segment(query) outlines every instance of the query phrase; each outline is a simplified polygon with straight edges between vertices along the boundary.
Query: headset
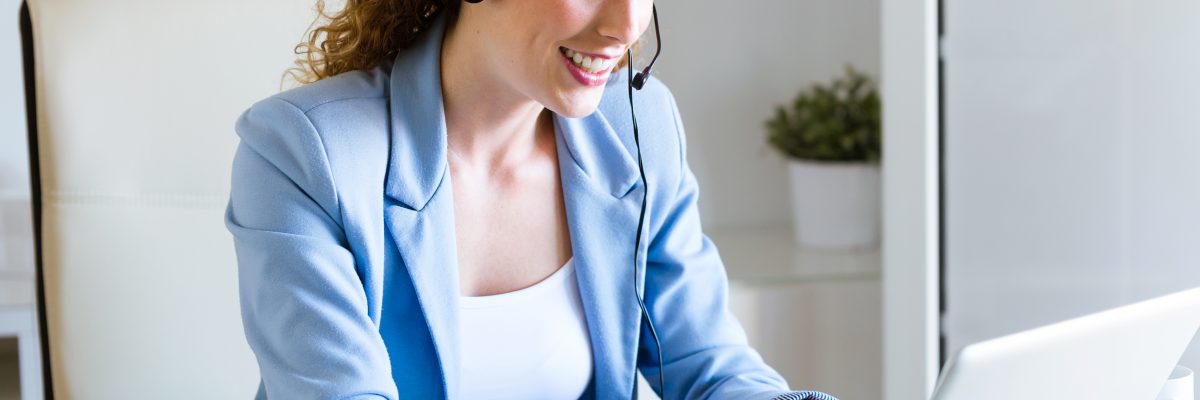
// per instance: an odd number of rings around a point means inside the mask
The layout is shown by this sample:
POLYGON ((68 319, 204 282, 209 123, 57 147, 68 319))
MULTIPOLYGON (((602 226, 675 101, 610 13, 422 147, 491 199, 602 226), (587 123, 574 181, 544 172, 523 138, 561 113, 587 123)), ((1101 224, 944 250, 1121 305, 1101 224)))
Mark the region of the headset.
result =
MULTIPOLYGON (((640 72, 634 74, 632 49, 627 49, 627 61, 629 70, 627 74, 628 94, 635 146, 637 150, 637 158, 640 177, 643 189, 637 232, 635 239, 633 286, 633 290, 638 302, 641 312, 641 316, 645 321, 655 344, 658 364, 659 392, 666 394, 663 364, 663 355, 661 343, 656 332, 651 316, 637 287, 638 275, 637 263, 646 211, 647 196, 649 191, 643 165, 636 114, 634 110, 633 89, 641 90, 650 77, 652 68, 661 52, 661 36, 656 7, 652 5, 652 11, 656 42, 656 51, 650 63, 640 72)), ((637 385, 635 380, 632 399, 637 397, 637 385)))

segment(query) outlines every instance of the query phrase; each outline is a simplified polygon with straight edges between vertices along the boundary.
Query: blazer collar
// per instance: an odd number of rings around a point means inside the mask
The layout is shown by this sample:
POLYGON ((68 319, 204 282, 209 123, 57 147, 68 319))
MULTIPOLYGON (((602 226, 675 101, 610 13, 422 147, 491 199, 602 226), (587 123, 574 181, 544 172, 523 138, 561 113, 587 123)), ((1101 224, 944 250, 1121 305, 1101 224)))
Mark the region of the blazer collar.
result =
MULTIPOLYGON (((440 58, 446 18, 442 16, 436 19, 427 32, 408 49, 400 52, 392 65, 389 93, 390 100, 391 146, 385 189, 387 195, 414 210, 422 210, 433 195, 447 170, 446 151, 446 125, 441 87, 440 58)), ((582 118, 567 118, 555 114, 556 131, 561 135, 567 146, 569 155, 592 181, 614 197, 625 197, 638 180, 636 161, 631 154, 630 145, 624 144, 612 126, 599 111, 582 118)))

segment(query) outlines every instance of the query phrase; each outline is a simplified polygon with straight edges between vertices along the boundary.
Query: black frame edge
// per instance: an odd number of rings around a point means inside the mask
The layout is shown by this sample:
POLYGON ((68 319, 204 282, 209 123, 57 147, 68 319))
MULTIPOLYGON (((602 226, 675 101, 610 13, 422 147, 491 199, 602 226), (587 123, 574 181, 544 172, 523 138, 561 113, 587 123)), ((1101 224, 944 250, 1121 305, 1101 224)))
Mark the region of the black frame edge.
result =
POLYGON ((39 334, 39 347, 41 354, 43 391, 45 400, 54 400, 50 351, 45 303, 45 287, 43 270, 42 207, 41 173, 38 140, 34 45, 31 13, 27 1, 22 1, 19 12, 19 24, 21 41, 26 112, 27 138, 30 179, 30 186, 35 264, 35 305, 39 334))

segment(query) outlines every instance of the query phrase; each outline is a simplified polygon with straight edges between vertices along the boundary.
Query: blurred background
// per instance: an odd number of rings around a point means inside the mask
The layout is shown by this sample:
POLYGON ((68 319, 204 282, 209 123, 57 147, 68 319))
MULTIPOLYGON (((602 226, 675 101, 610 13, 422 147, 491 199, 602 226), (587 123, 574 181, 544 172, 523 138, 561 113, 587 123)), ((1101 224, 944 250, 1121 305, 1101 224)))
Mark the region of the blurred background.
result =
MULTIPOLYGON (((688 159, 700 183, 703 227, 719 248, 731 280, 731 305, 758 351, 797 389, 823 390, 845 399, 925 399, 944 359, 967 344, 1200 285, 1197 245, 1200 241, 1200 117, 1194 100, 1200 88, 1200 3, 1184 0, 802 0, 658 0, 664 49, 654 73, 672 89, 688 134, 688 159), (856 82, 848 66, 868 79, 856 82)), ((21 0, 0 2, 0 95, 0 400, 45 398, 128 399, 171 390, 184 398, 246 398, 255 390, 258 369, 241 334, 231 242, 220 222, 236 138, 232 121, 252 102, 275 92, 314 9, 308 0, 165 2, 145 0, 31 0, 24 30, 21 0), (35 202, 41 211, 44 293, 39 304, 33 220, 35 202), (182 90, 197 93, 184 108, 162 106, 182 90), (179 252, 195 259, 165 266, 157 262, 179 252), (40 150, 30 158, 31 127, 40 150), (41 171, 31 180, 30 159, 41 171)), ((1180 364, 1200 368, 1200 346, 1194 342, 1180 364)))

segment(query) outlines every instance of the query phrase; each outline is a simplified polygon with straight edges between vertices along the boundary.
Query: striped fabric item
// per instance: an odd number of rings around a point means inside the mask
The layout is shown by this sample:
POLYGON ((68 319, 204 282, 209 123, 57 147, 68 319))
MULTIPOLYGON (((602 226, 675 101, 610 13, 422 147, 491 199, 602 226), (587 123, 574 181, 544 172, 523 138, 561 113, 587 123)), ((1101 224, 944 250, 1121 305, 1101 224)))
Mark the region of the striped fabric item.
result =
POLYGON ((772 400, 838 400, 836 398, 824 393, 812 391, 797 391, 788 393, 776 397, 772 400))

